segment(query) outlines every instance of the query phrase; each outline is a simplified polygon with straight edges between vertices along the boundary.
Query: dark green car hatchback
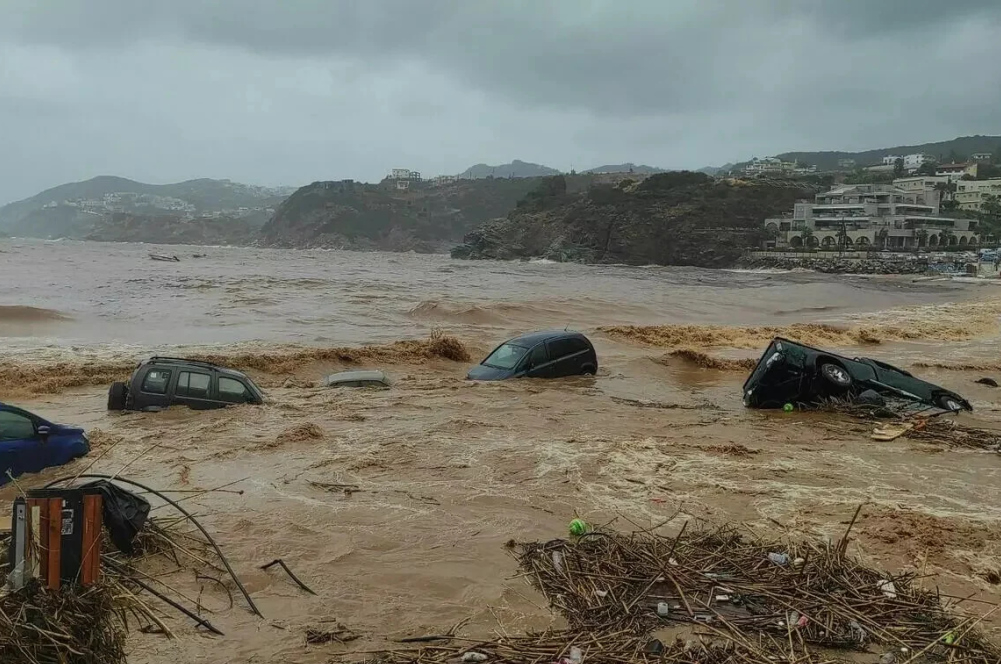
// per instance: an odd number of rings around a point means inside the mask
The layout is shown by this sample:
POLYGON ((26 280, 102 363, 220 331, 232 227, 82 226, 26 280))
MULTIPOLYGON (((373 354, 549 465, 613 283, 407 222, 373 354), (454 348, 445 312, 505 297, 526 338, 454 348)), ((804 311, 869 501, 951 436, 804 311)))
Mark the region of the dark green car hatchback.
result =
POLYGON ((908 400, 949 411, 972 410, 970 403, 962 397, 946 389, 915 377, 908 372, 877 360, 866 358, 848 358, 782 338, 774 338, 743 385, 744 405, 753 408, 782 408, 786 404, 816 403, 827 398, 853 399, 865 390, 873 390, 884 396, 908 400))

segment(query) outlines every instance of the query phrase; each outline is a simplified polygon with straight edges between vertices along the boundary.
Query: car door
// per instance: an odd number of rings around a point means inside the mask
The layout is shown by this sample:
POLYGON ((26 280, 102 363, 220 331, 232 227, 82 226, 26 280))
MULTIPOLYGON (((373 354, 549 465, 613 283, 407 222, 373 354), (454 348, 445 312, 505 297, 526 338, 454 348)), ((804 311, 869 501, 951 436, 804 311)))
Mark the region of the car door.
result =
POLYGON ((558 338, 546 342, 552 365, 552 377, 563 377, 580 375, 583 370, 581 359, 587 351, 586 345, 573 338, 558 338))
POLYGON ((178 372, 177 380, 174 384, 171 399, 171 405, 184 405, 195 410, 202 410, 222 407, 223 405, 212 397, 216 389, 214 384, 215 378, 211 370, 203 370, 195 368, 180 368, 178 372))
POLYGON ((229 404, 243 404, 252 402, 254 399, 250 388, 241 380, 235 377, 219 375, 217 374, 216 378, 217 392, 215 396, 221 402, 229 404))
POLYGON ((139 393, 138 395, 132 395, 132 400, 139 410, 167 408, 171 403, 169 395, 172 381, 176 380, 177 368, 168 368, 160 366, 149 366, 144 368, 137 381, 139 393))
POLYGON ((44 444, 37 434, 35 421, 25 412, 6 406, 0 406, 0 485, 9 482, 11 477, 16 477, 26 472, 37 472, 47 466, 44 444))
POLYGON ((546 343, 539 343, 530 350, 523 361, 524 375, 531 378, 547 378, 552 377, 553 365, 550 359, 547 348, 546 343))

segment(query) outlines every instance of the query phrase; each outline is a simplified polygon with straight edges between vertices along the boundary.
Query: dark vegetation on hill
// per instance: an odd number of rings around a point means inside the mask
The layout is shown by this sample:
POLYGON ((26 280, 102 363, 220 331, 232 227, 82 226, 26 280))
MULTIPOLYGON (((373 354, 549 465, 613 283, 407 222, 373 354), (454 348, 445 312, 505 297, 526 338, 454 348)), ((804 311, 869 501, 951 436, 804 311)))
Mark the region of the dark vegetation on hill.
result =
POLYGON ((619 182, 593 184, 579 194, 569 190, 563 176, 548 177, 530 192, 506 218, 494 220, 467 234, 462 245, 453 248, 452 257, 478 259, 515 259, 534 258, 595 263, 686 265, 723 267, 734 264, 745 250, 758 245, 763 238, 762 220, 789 211, 796 200, 814 195, 819 187, 804 182, 784 180, 715 180, 702 173, 674 172, 652 175, 640 181, 626 179, 619 182))
MULTIPOLYGON (((265 246, 305 248, 320 247, 370 250, 430 252, 447 250, 469 232, 491 219, 505 215, 539 184, 539 178, 485 178, 473 180, 461 180, 442 186, 433 186, 427 183, 411 183, 407 189, 400 190, 394 181, 388 180, 377 185, 348 181, 316 182, 300 189, 279 206, 273 217, 262 229, 259 243, 265 246)), ((600 176, 578 176, 570 178, 571 186, 581 190, 600 176)))

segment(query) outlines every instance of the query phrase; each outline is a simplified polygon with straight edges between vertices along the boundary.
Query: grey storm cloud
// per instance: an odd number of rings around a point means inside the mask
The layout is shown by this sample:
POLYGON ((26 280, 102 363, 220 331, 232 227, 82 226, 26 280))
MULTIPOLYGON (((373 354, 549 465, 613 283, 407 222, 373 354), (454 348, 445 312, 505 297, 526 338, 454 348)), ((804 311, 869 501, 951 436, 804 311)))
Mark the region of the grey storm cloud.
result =
POLYGON ((89 168, 162 180, 202 166, 216 175, 282 182, 310 178, 307 169, 329 169, 334 154, 364 177, 375 177, 405 159, 426 170, 455 172, 474 162, 531 159, 563 167, 575 162, 646 161, 669 167, 695 167, 790 149, 860 149, 997 131, 1001 116, 1001 8, 999 0, 656 0, 171 0, 6 0, 0 3, 0 118, 13 149, 38 155, 25 171, 83 173, 89 168), (159 164, 136 163, 136 154, 157 155, 159 164), (198 147, 211 146, 212 154, 191 160, 198 147))

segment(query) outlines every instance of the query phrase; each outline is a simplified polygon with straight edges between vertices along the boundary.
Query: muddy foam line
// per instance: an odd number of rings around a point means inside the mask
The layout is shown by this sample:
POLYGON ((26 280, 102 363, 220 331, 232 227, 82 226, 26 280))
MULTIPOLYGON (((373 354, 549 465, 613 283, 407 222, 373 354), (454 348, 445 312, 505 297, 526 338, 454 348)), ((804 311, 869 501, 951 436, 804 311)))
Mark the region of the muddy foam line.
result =
POLYGON ((957 341, 996 336, 1000 330, 1001 299, 886 310, 878 313, 852 315, 843 324, 827 323, 798 323, 780 326, 668 325, 644 326, 611 326, 598 329, 615 340, 663 348, 721 348, 754 349, 763 347, 774 337, 785 337, 808 345, 837 347, 874 345, 886 342, 921 341, 957 341))
MULTIPOLYGON (((348 347, 313 347, 291 346, 259 348, 243 346, 236 349, 219 349, 177 353, 191 359, 218 363, 259 376, 286 376, 317 362, 348 366, 370 361, 388 364, 422 364, 433 360, 470 361, 470 353, 461 340, 449 335, 434 332, 427 340, 403 340, 388 344, 348 347)), ((151 354, 106 356, 77 359, 65 356, 59 360, 34 360, 20 361, 8 358, 0 362, 0 398, 21 395, 54 393, 70 388, 108 384, 127 378, 139 360, 151 354)))

